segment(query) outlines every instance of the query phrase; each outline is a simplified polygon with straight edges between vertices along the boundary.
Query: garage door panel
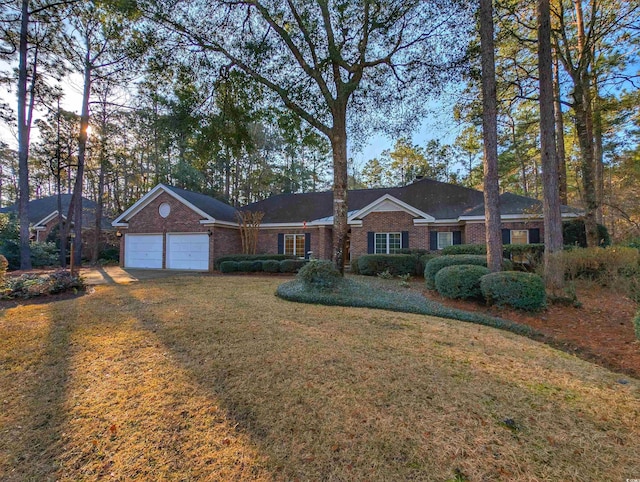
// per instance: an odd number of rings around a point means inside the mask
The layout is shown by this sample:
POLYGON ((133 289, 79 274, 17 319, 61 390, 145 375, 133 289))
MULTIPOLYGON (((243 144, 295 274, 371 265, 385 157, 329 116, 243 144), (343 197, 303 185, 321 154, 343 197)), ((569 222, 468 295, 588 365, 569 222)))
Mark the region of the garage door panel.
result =
POLYGON ((162 268, 163 238, 161 234, 156 235, 138 234, 125 234, 125 268, 153 268, 158 269, 162 268))
POLYGON ((209 238, 208 234, 177 234, 169 233, 167 236, 167 268, 172 269, 196 270, 207 271, 209 268, 209 238))

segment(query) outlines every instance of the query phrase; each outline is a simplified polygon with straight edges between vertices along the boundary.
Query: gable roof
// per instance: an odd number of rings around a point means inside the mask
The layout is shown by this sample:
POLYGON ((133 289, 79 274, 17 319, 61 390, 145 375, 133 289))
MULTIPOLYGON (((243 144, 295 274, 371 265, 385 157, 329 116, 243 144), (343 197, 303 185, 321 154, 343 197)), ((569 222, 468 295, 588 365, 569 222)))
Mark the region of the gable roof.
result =
MULTIPOLYGON (((44 225, 54 217, 56 217, 58 212, 58 195, 53 195, 29 201, 29 221, 31 225, 36 226, 44 225)), ((97 203, 82 196, 83 219, 82 220, 83 228, 95 225, 95 214, 98 206, 97 203)), ((62 214, 66 217, 73 194, 61 194, 62 214)), ((0 213, 18 213, 18 203, 0 209, 0 213)), ((103 216, 102 226, 107 229, 111 227, 109 220, 103 216)))
MULTIPOLYGON (((360 211, 373 204, 385 196, 389 196, 417 210, 416 215, 426 214, 436 219, 456 219, 467 209, 474 206, 483 201, 483 192, 456 185, 441 182, 426 178, 402 187, 353 190, 349 190, 347 200, 350 212, 360 211)), ((333 194, 331 190, 322 192, 298 194, 281 194, 246 206, 241 210, 261 211, 265 213, 262 223, 278 223, 312 221, 333 216, 333 194)))
POLYGON ((146 194, 114 220, 112 224, 116 227, 126 223, 141 210, 163 192, 165 192, 184 204, 204 218, 204 222, 212 222, 219 221, 235 223, 237 222, 236 214, 237 210, 233 207, 221 201, 206 195, 163 184, 159 184, 146 194))

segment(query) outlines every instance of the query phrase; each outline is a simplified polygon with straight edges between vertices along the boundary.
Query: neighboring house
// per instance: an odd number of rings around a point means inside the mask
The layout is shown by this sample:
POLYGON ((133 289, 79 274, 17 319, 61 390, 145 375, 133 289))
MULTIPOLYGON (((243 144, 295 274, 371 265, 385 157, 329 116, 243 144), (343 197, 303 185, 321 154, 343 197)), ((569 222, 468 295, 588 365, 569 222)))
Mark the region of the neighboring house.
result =
MULTIPOLYGON (((32 239, 36 242, 45 242, 48 236, 51 232, 58 224, 58 196, 54 195, 42 198, 29 200, 29 217, 30 227, 32 231, 32 239)), ((83 230, 93 230, 95 226, 97 203, 84 197, 82 198, 83 212, 82 224, 83 230)), ((61 201, 63 217, 65 219, 69 209, 72 194, 61 194, 61 201)), ((0 209, 0 213, 18 213, 18 203, 0 209)), ((102 223, 102 229, 106 231, 112 231, 111 221, 103 216, 102 223)))
MULTIPOLYGON (((426 178, 403 187, 348 191, 349 260, 368 253, 394 253, 401 249, 420 249, 436 251, 453 244, 485 244, 485 237, 483 192, 426 178)), ((121 238, 121 264, 126 267, 180 269, 212 271, 214 258, 241 252, 241 240, 236 209, 209 196, 159 184, 115 220, 113 224, 121 238)), ((242 211, 259 211, 264 213, 258 236, 257 253, 277 253, 324 259, 332 258, 333 195, 331 191, 314 193, 282 194, 242 207, 242 211)), ((503 243, 540 243, 543 239, 542 203, 530 198, 506 193, 500 196, 503 243)), ((563 218, 576 218, 578 213, 563 205, 563 218)))

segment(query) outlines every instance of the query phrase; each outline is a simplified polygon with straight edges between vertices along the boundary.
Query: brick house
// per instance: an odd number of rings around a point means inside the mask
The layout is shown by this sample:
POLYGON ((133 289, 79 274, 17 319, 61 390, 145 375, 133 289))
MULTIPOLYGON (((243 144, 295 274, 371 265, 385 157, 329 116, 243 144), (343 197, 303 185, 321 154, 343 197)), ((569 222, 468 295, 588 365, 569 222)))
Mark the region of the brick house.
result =
MULTIPOLYGON (((54 228, 58 227, 58 196, 54 195, 28 201, 29 217, 32 240, 36 242, 45 242, 54 228)), ((89 199, 82 197, 82 221, 83 233, 91 232, 95 229, 97 203, 89 199)), ((64 221, 71 202, 72 194, 61 194, 60 198, 63 217, 64 221)), ((104 216, 101 223, 101 229, 104 231, 112 231, 111 221, 104 216)), ((18 213, 18 204, 16 204, 0 209, 0 213, 18 213)), ((91 235, 87 235, 87 239, 92 239, 91 235)))
MULTIPOLYGON (((394 253, 401 249, 420 249, 436 251, 453 244, 483 244, 485 240, 483 192, 425 178, 403 187, 357 190, 348 192, 349 258, 354 259, 366 253, 394 253)), ((121 265, 125 267, 213 271, 213 260, 218 257, 241 252, 241 239, 236 209, 209 196, 159 184, 121 215, 113 223, 121 239, 121 265)), ((332 191, 312 193, 277 195, 239 209, 265 213, 258 234, 257 253, 277 253, 324 259, 332 257, 332 191)), ((506 192, 500 197, 503 243, 540 243, 543 239, 542 205, 540 201, 506 192)), ((563 205, 562 218, 576 218, 578 213, 563 205)))

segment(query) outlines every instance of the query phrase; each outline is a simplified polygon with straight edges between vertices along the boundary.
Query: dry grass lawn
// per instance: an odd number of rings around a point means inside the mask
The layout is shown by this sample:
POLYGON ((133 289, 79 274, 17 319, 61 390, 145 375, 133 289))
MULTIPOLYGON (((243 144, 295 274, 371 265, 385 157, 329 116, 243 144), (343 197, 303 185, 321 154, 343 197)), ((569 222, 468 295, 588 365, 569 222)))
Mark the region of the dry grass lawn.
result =
POLYGON ((162 279, 125 286, 101 286, 88 296, 54 303, 22 306, 0 311, 0 480, 402 480, 550 480, 601 481, 640 477, 640 383, 516 335, 470 324, 422 316, 373 310, 294 304, 273 296, 279 279, 252 277, 202 277, 162 279))

